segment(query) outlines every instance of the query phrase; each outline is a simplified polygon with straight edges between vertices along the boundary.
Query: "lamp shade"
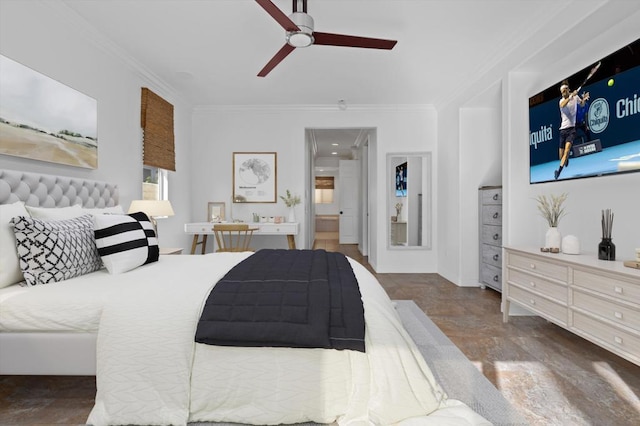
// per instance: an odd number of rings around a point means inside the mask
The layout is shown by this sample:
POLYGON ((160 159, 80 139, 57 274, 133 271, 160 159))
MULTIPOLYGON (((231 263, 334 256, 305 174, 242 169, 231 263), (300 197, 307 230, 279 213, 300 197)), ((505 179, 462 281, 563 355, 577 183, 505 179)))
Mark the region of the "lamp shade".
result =
POLYGON ((172 216, 175 214, 172 207, 170 202, 167 200, 134 200, 131 204, 128 212, 132 213, 141 211, 151 218, 156 217, 161 217, 172 216))

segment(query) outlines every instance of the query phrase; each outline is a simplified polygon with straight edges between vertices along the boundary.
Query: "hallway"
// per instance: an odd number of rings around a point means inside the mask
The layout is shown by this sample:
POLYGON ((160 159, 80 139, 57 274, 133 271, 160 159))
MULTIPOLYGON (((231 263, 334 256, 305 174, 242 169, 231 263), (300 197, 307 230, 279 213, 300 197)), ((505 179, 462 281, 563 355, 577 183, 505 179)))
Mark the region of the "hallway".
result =
POLYGON ((339 236, 338 232, 316 232, 314 240, 313 249, 324 249, 327 251, 340 251, 337 250, 339 243, 339 236))

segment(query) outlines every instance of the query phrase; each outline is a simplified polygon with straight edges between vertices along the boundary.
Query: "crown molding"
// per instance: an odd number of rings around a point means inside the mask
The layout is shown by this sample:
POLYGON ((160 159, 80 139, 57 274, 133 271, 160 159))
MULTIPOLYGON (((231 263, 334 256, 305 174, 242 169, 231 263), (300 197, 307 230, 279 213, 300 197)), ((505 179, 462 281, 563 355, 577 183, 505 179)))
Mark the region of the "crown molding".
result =
POLYGON ((268 105, 200 105, 194 106, 193 110, 194 114, 199 113, 226 112, 236 112, 240 113, 247 112, 272 112, 276 113, 287 112, 298 112, 302 111, 315 112, 332 112, 344 114, 363 111, 374 112, 423 112, 425 111, 436 112, 435 106, 430 104, 386 104, 374 105, 370 104, 354 105, 350 104, 347 110, 341 110, 336 104, 319 104, 315 105, 303 104, 277 105, 268 105))
POLYGON ((179 103, 185 106, 191 106, 181 93, 165 81, 149 68, 130 55, 117 44, 103 34, 89 23, 73 9, 60 0, 37 0, 42 6, 48 8, 52 14, 55 21, 68 25, 79 32, 83 38, 105 53, 122 63, 128 68, 143 79, 148 81, 150 86, 161 95, 169 100, 173 103, 179 103))

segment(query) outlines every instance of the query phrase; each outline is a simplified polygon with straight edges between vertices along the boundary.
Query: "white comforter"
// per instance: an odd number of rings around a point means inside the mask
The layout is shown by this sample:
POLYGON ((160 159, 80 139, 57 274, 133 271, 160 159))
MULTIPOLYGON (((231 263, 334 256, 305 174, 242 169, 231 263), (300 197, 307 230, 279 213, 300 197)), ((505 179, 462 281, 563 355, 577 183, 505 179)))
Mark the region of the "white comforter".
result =
POLYGON ((183 425, 190 421, 205 421, 271 424, 313 421, 322 423, 357 424, 385 424, 484 425, 489 423, 460 402, 448 400, 403 327, 387 295, 371 274, 357 262, 351 261, 360 285, 365 310, 366 330, 366 353, 317 349, 255 348, 220 347, 194 343, 195 330, 202 306, 212 286, 233 266, 251 253, 217 253, 201 256, 181 256, 180 267, 172 262, 160 262, 149 270, 150 276, 130 288, 119 297, 108 300, 104 306, 98 334, 97 385, 96 403, 87 422, 94 425, 133 424, 183 425))

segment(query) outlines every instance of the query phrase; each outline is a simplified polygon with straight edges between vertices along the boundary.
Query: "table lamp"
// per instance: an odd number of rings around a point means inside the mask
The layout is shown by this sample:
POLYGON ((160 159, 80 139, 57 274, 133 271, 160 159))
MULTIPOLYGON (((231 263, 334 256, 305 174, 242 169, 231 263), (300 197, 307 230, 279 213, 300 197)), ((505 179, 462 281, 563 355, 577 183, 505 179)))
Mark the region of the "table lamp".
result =
POLYGON ((154 227, 156 234, 156 238, 158 235, 157 224, 156 219, 160 217, 165 217, 174 216, 174 212, 169 200, 133 200, 129 208, 129 213, 139 212, 140 211, 145 213, 150 219, 154 227))

